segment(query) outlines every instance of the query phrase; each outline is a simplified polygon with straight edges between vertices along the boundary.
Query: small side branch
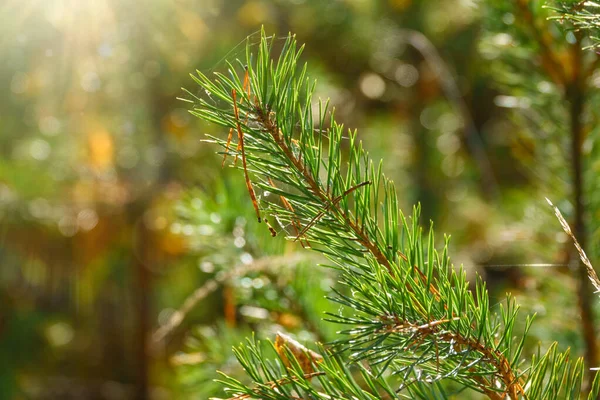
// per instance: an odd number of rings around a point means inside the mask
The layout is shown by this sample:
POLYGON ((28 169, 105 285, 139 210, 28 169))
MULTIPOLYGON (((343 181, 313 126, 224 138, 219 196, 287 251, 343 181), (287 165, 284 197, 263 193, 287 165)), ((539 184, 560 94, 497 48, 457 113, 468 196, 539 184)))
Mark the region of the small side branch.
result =
POLYGON ((337 205, 343 198, 357 189, 361 187, 372 183, 369 181, 365 181, 347 190, 342 194, 336 197, 320 212, 314 217, 312 219, 298 234, 294 241, 297 241, 311 228, 329 211, 331 207, 337 205))
POLYGON ((382 333, 415 333, 417 337, 414 342, 416 343, 427 337, 435 337, 440 339, 447 343, 451 343, 457 353, 461 351, 465 348, 475 351, 482 355, 485 360, 496 368, 496 378, 501 381, 505 389, 505 395, 490 389, 494 386, 483 376, 474 375, 474 379, 481 383, 481 389, 492 399, 505 399, 506 395, 515 400, 525 396, 525 390, 511 366, 509 361, 502 352, 489 348, 474 338, 466 338, 454 332, 447 330, 442 330, 443 325, 460 319, 458 316, 450 319, 436 320, 423 324, 417 325, 408 321, 404 321, 397 317, 387 317, 382 319, 385 322, 391 322, 381 330, 382 333))

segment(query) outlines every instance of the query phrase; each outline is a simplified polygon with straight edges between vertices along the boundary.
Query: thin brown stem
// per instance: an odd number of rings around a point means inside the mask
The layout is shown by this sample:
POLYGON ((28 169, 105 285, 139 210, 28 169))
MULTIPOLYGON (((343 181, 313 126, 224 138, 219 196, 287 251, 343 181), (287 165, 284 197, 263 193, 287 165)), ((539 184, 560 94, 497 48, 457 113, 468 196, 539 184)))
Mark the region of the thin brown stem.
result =
POLYGON ((247 169, 247 165, 245 153, 244 140, 244 136, 239 119, 239 112, 237 104, 236 94, 236 90, 232 88, 232 98, 234 110, 234 115, 236 120, 236 124, 238 135, 238 144, 240 149, 242 161, 243 168, 245 177, 246 185, 251 198, 254 209, 259 223, 261 222, 261 218, 256 196, 255 192, 251 183, 247 169))
POLYGON ((222 161, 221 167, 223 168, 225 164, 227 157, 229 153, 229 147, 232 139, 233 133, 234 132, 233 128, 230 128, 228 134, 227 142, 226 142, 224 155, 222 161))

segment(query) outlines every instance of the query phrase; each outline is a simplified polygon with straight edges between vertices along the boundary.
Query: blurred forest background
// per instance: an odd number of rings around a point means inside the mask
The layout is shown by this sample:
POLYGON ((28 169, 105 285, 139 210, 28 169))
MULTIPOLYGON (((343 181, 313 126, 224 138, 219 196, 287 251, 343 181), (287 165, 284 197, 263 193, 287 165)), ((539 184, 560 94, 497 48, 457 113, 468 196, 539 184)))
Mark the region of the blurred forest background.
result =
MULTIPOLYGON (((4 0, 0 5, 0 211, 0 395, 4 399, 203 399, 222 394, 213 382, 216 368, 234 374, 237 367, 229 348, 256 330, 259 337, 272 337, 277 330, 292 332, 300 339, 325 342, 334 339, 336 327, 320 320, 329 303, 323 298, 335 283, 335 271, 319 268, 316 256, 255 223, 242 175, 222 166, 216 147, 201 141, 207 134, 227 134, 189 116, 181 88, 196 90, 190 71, 226 71, 225 60, 245 57, 245 38, 257 43, 261 26, 279 38, 292 31, 306 47, 304 55, 321 97, 331 97, 338 120, 358 131, 373 159, 384 159, 384 172, 396 182, 404 211, 421 202, 424 222, 434 220, 438 234, 450 233, 453 262, 484 276, 497 302, 510 290, 526 310, 538 314, 530 339, 532 346, 556 340, 584 355, 576 276, 569 267, 570 245, 543 198, 548 196, 572 219, 575 207, 569 162, 569 109, 533 34, 527 37, 528 27, 535 25, 560 63, 577 53, 583 64, 595 62, 596 54, 571 50, 583 47, 581 39, 551 20, 543 2, 451 0, 147 0, 4 0)), ((590 125, 581 144, 586 160, 587 225, 592 262, 598 258, 594 240, 598 210, 592 189, 599 161, 594 162, 596 107, 587 104, 581 120, 590 125)), ((593 89, 600 84, 600 75, 589 75, 584 81, 593 89)), ((592 93, 586 101, 598 103, 592 93)))

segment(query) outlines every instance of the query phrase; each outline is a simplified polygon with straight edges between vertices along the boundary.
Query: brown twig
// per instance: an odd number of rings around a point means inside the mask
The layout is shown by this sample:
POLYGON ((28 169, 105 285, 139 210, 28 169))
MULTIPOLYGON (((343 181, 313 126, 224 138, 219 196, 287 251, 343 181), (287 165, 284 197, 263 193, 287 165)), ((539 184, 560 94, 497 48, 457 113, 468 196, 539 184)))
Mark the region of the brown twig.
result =
POLYGON ((228 134, 227 142, 226 142, 224 155, 223 156, 222 163, 221 167, 223 168, 225 164, 225 162, 229 153, 229 148, 233 135, 234 129, 232 128, 230 128, 228 134))
POLYGON ((309 349, 291 337, 281 332, 277 332, 274 346, 277 353, 284 364, 287 368, 291 368, 292 363, 288 356, 287 351, 291 353, 304 373, 308 374, 315 372, 313 364, 321 363, 325 359, 321 355, 309 349))
POLYGON ((247 188, 252 201, 253 206, 259 223, 261 222, 261 218, 257 200, 256 195, 249 177, 245 153, 244 140, 244 136, 239 119, 239 112, 237 104, 236 94, 236 90, 232 88, 232 97, 237 130, 238 134, 238 145, 240 149, 245 179, 247 188))
MULTIPOLYGON (((589 365, 594 367, 598 365, 595 329, 592 321, 591 298, 591 294, 587 284, 588 278, 596 290, 596 293, 600 292, 600 281, 592 265, 583 248, 558 208, 552 204, 550 200, 546 198, 547 201, 552 208, 564 231, 571 238, 578 253, 579 257, 585 268, 578 268, 578 272, 579 290, 578 290, 580 314, 582 321, 584 340, 586 344, 586 358, 589 365)), ((588 369, 587 376, 587 389, 591 388, 593 378, 592 369, 588 369)))
POLYGON ((395 317, 382 319, 384 322, 391 321, 391 324, 382 329, 381 332, 392 333, 401 333, 412 332, 418 334, 414 342, 418 342, 426 337, 431 336, 452 344, 455 351, 459 352, 465 347, 481 354, 487 362, 495 366, 497 371, 495 375, 503 384, 505 388, 505 394, 500 394, 497 390, 493 390, 494 386, 484 377, 480 375, 473 375, 474 379, 481 383, 481 388, 489 398, 496 400, 505 399, 506 395, 515 400, 520 398, 525 395, 525 390, 520 381, 512 369, 508 360, 502 352, 489 348, 474 338, 466 338, 454 332, 439 329, 445 324, 449 322, 461 319, 457 317, 450 319, 436 320, 425 324, 417 325, 408 321, 395 317))
MULTIPOLYGON (((229 153, 229 148, 233 135, 234 129, 230 128, 228 135, 227 141, 225 147, 225 151, 222 162, 222 168, 223 168, 227 157, 229 153)), ((249 99, 251 95, 248 69, 246 67, 245 72, 243 85, 243 89, 247 94, 249 99)), ((242 143, 238 141, 237 148, 237 152, 234 159, 234 166, 237 165, 238 156, 242 148, 242 143)), ((247 124, 247 117, 246 122, 247 124)))

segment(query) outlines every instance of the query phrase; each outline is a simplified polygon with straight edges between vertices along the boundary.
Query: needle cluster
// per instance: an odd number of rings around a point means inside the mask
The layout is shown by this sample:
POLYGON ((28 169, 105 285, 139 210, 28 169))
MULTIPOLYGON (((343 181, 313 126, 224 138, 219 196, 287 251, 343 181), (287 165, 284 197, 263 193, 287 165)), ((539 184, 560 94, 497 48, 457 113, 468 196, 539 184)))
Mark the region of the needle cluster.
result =
POLYGON ((447 251, 448 241, 438 251, 432 228, 425 235, 419 223, 419 207, 407 219, 399 209, 394 185, 382 172, 382 165, 371 160, 353 130, 348 132, 335 119, 327 101, 313 102, 315 83, 307 77, 307 65, 298 66, 302 49, 291 34, 273 59, 273 42, 263 34, 256 55, 248 45, 246 60, 228 64, 228 73, 208 77, 199 71, 192 77, 202 89, 200 96, 188 91, 192 115, 230 130, 228 138, 210 137, 211 141, 221 146, 225 158, 231 155, 232 163, 243 170, 247 188, 259 222, 265 221, 273 234, 284 233, 287 238, 324 254, 330 261, 330 266, 341 271, 341 287, 335 289, 331 301, 340 304, 340 312, 326 316, 328 320, 341 326, 338 341, 318 347, 318 357, 292 350, 292 346, 262 346, 254 339, 234 350, 237 357, 254 384, 247 385, 232 377, 224 376, 223 382, 233 399, 347 399, 429 398, 449 396, 445 383, 453 380, 454 386, 479 392, 492 399, 540 399, 577 398, 581 390, 583 367, 581 360, 570 362, 567 353, 559 353, 553 345, 548 352, 525 362, 523 349, 532 318, 520 319, 517 306, 512 298, 497 307, 491 307, 485 285, 479 278, 471 291, 463 269, 452 267, 447 251))

